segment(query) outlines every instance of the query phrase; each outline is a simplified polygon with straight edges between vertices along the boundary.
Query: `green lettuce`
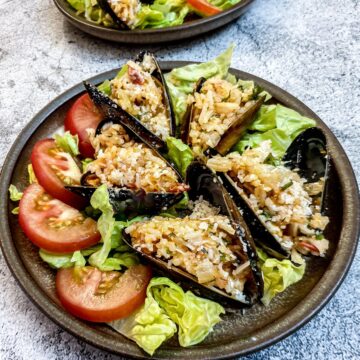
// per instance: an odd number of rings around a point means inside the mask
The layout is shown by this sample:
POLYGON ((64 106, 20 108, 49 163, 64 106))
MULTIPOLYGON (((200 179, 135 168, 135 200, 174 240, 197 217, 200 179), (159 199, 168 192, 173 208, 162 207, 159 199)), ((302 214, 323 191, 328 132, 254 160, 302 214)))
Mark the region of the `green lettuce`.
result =
POLYGON ((79 12, 83 13, 85 10, 85 0, 67 0, 70 5, 76 10, 79 12))
POLYGON ((113 22, 110 16, 105 13, 99 6, 96 0, 67 0, 70 5, 77 11, 77 15, 82 15, 89 21, 109 27, 113 25, 113 22))
POLYGON ((40 249, 39 254, 42 260, 49 264, 51 267, 56 269, 65 268, 76 266, 80 266, 81 267, 86 265, 86 261, 81 251, 76 251, 72 254, 57 254, 45 251, 46 250, 40 249))
POLYGON ((180 345, 185 347, 197 344, 204 340, 207 335, 212 331, 214 326, 221 320, 220 315, 226 313, 222 306, 212 301, 195 296, 192 292, 188 291, 185 293, 179 286, 169 279, 164 277, 160 277, 151 279, 147 289, 147 296, 144 306, 130 317, 122 320, 116 321, 110 324, 118 331, 124 335, 132 339, 142 348, 148 353, 152 355, 159 346, 176 332, 176 325, 178 326, 179 332, 178 336, 180 345))
POLYGON ((23 192, 20 192, 15 186, 11 184, 8 191, 9 191, 10 196, 10 200, 15 202, 20 201, 23 195, 23 192))
POLYGON ((176 333, 177 329, 176 325, 159 305, 152 295, 150 283, 147 289, 147 297, 143 306, 129 317, 122 320, 115 321, 109 324, 122 334, 135 341, 138 345, 140 347, 149 354, 153 355, 157 348, 165 341, 170 338, 176 333))
POLYGON ((179 326, 179 342, 181 346, 186 347, 202 342, 208 334, 212 331, 214 326, 221 320, 220 315, 225 313, 224 308, 216 302, 198 297, 188 290, 185 294, 182 288, 167 278, 162 277, 160 278, 153 278, 150 283, 148 288, 152 293, 155 299, 158 303, 165 311, 168 316, 179 326))
POLYGON ((248 147, 252 148, 258 146, 262 141, 271 140, 272 144, 273 155, 277 158, 281 158, 292 141, 303 131, 308 128, 316 125, 315 121, 301 115, 296 111, 279 104, 274 105, 263 105, 258 112, 255 120, 241 139, 232 149, 241 153, 248 147))
POLYGON ((166 80, 172 100, 176 117, 177 124, 181 124, 182 120, 187 108, 187 96, 192 93, 195 85, 199 78, 203 77, 207 79, 216 76, 223 78, 227 77, 231 61, 234 46, 230 46, 226 51, 213 60, 204 63, 192 64, 182 67, 174 69, 164 76, 166 80))
POLYGON ((228 9, 241 1, 242 0, 208 0, 208 2, 217 7, 223 10, 224 10, 228 9))
POLYGON ((28 172, 28 176, 29 184, 37 183, 38 182, 33 169, 32 164, 29 164, 27 168, 28 172))
POLYGON ((185 144, 179 139, 172 137, 167 137, 166 141, 168 149, 168 153, 167 155, 171 162, 173 162, 184 178, 186 176, 186 172, 187 168, 193 160, 194 158, 192 151, 189 146, 185 144))
POLYGON ((156 0, 150 5, 142 5, 140 10, 136 16, 136 21, 134 27, 142 29, 149 28, 160 28, 179 25, 183 24, 185 17, 189 13, 190 9, 187 5, 186 0, 156 0))
POLYGON ((277 260, 277 259, 268 257, 265 252, 260 249, 257 249, 257 253, 259 258, 260 266, 263 274, 264 282, 264 294, 261 300, 264 305, 268 305, 271 301, 278 293, 283 292, 286 288, 295 283, 301 280, 305 272, 306 263, 299 265, 295 265, 289 260, 277 260))
POLYGON ((69 131, 66 131, 63 135, 55 134, 54 137, 56 145, 66 152, 71 154, 72 156, 76 156, 80 153, 78 148, 79 140, 77 135, 71 135, 69 131))
POLYGON ((98 86, 98 90, 109 96, 110 96, 111 92, 111 81, 107 79, 103 83, 98 86))
POLYGON ((108 191, 106 185, 102 185, 96 189, 90 200, 91 205, 93 209, 101 211, 101 215, 97 221, 97 227, 101 235, 102 244, 96 251, 91 253, 88 259, 89 264, 103 271, 120 270, 124 266, 129 267, 140 262, 136 254, 129 252, 129 247, 123 242, 122 235, 122 230, 134 222, 143 219, 143 217, 137 217, 129 221, 116 221, 114 217, 114 212, 111 204, 110 203, 108 191))

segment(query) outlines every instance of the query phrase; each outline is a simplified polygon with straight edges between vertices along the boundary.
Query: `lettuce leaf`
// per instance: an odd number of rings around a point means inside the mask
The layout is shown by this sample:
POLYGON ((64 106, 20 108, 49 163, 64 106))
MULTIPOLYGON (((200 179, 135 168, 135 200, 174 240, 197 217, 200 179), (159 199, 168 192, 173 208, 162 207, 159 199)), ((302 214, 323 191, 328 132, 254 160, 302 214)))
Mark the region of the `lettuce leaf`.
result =
POLYGON ((23 192, 20 192, 15 186, 11 184, 9 187, 10 200, 15 202, 20 201, 23 195, 23 192))
POLYGON ((90 202, 91 206, 95 209, 99 209, 102 213, 97 222, 97 228, 100 233, 103 244, 101 249, 91 255, 89 259, 89 263, 93 266, 100 268, 104 263, 108 256, 111 250, 111 240, 113 232, 115 225, 114 212, 112 207, 110 203, 109 196, 106 185, 102 185, 98 187, 91 197, 90 202))
POLYGON ((136 21, 134 27, 142 29, 149 28, 160 28, 179 25, 183 24, 185 17, 189 13, 190 9, 187 5, 186 0, 156 0, 150 5, 142 5, 140 10, 136 16, 136 21))
POLYGON ((98 86, 98 90, 107 95, 110 96, 111 92, 111 81, 107 79, 103 83, 98 86))
POLYGON ((165 341, 174 335, 177 329, 175 324, 177 324, 179 329, 179 342, 181 346, 185 347, 200 343, 211 332, 213 328, 220 320, 220 314, 226 313, 222 306, 212 301, 198 297, 189 291, 185 293, 179 286, 169 279, 164 277, 160 277, 151 279, 147 289, 147 296, 144 306, 128 318, 110 323, 110 325, 122 334, 135 341, 143 349, 148 353, 152 355, 159 346, 165 341))
POLYGON ((213 60, 204 63, 192 64, 179 68, 174 69, 165 75, 166 80, 172 100, 176 117, 177 124, 181 124, 182 120, 187 108, 187 96, 193 92, 194 86, 200 77, 203 77, 207 79, 215 76, 219 76, 223 78, 227 77, 231 61, 234 46, 232 45, 223 53, 213 60))
POLYGON ((65 268, 76 266, 85 266, 86 262, 85 258, 84 257, 81 252, 82 251, 76 251, 72 254, 57 254, 48 252, 40 248, 39 253, 39 254, 42 260, 49 264, 51 267, 56 269, 65 268))
POLYGON ((294 139, 298 135, 307 128, 312 127, 316 125, 315 121, 309 118, 303 116, 294 110, 279 104, 275 105, 263 105, 258 112, 255 120, 244 135, 232 149, 241 153, 248 147, 252 148, 258 146, 262 141, 271 140, 272 144, 273 154, 277 159, 282 158, 286 150, 294 139))
POLYGON ((29 184, 38 183, 38 182, 33 169, 32 164, 29 164, 27 168, 28 172, 29 184))
POLYGON ((149 354, 153 355, 157 348, 165 341, 173 336, 177 330, 175 323, 171 320, 164 310, 162 309, 154 298, 151 291, 150 283, 147 289, 147 297, 143 306, 136 312, 127 318, 110 323, 110 325, 123 335, 135 341, 138 345, 140 347, 149 354))
POLYGON ((242 0, 208 0, 208 2, 217 7, 223 10, 224 10, 228 9, 241 1, 242 0))
POLYGON ((129 267, 140 262, 136 254, 127 252, 130 250, 124 243, 122 239, 122 230, 134 222, 143 219, 143 217, 137 217, 129 221, 116 221, 114 217, 114 212, 111 204, 110 203, 109 196, 106 185, 102 185, 96 189, 90 200, 91 205, 95 210, 97 209, 103 212, 97 221, 97 227, 101 235, 102 243, 101 247, 91 254, 88 260, 89 264, 98 268, 103 271, 120 270, 122 266, 129 267))
POLYGON ((76 10, 79 12, 83 13, 85 10, 85 1, 83 0, 67 0, 70 5, 76 10))
POLYGON ((194 158, 192 151, 189 146, 185 144, 179 139, 172 137, 167 137, 166 141, 168 149, 168 153, 167 155, 171 162, 173 162, 183 177, 185 177, 187 168, 193 160, 194 158))
POLYGON ((290 260, 278 260, 274 258, 269 258, 264 251, 258 248, 257 252, 259 259, 261 269, 263 274, 264 280, 264 294, 261 300, 264 305, 269 305, 271 301, 278 293, 283 292, 286 288, 295 283, 301 280, 303 276, 305 271, 306 264, 305 262, 301 265, 297 266, 293 264, 290 260))
POLYGON ((152 279, 148 287, 148 292, 151 292, 157 302, 166 313, 179 327, 179 342, 181 346, 185 347, 197 344, 204 340, 207 335, 212 331, 214 326, 221 320, 220 315, 225 313, 224 308, 217 303, 212 301, 195 296, 192 292, 188 291, 185 293, 182 288, 169 279, 164 277, 152 279))
POLYGON ((55 134, 54 137, 56 145, 58 146, 66 152, 71 154, 72 156, 76 156, 80 153, 78 148, 79 140, 77 135, 71 135, 69 131, 65 131, 64 135, 55 134))

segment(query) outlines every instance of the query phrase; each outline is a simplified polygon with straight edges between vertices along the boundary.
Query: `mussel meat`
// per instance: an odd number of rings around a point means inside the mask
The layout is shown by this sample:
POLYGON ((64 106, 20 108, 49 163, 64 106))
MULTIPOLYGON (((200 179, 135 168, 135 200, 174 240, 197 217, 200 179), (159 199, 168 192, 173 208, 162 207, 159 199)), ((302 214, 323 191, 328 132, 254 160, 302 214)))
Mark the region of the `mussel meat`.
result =
POLYGON ((207 80, 203 78, 199 79, 195 87, 191 104, 190 104, 182 126, 181 137, 184 142, 191 146, 195 154, 200 157, 208 151, 225 155, 236 143, 252 122, 257 112, 265 100, 265 96, 258 96, 254 93, 254 89, 249 90, 243 89, 237 84, 233 84, 226 80, 215 77, 207 80))
POLYGON ((240 209, 245 220, 249 227, 256 242, 272 255, 280 258, 292 256, 296 250, 302 253, 324 256, 328 246, 328 242, 324 237, 323 233, 329 220, 323 213, 325 188, 329 166, 329 156, 326 146, 326 137, 319 128, 310 128, 301 133, 293 142, 288 149, 281 164, 273 165, 267 161, 271 156, 271 142, 265 141, 257 148, 245 150, 243 154, 233 152, 224 157, 216 156, 208 160, 207 164, 210 168, 219 173, 225 187, 231 194, 236 204, 240 209))
POLYGON ((222 301, 230 305, 238 305, 243 304, 250 305, 257 301, 262 294, 263 285, 261 272, 258 268, 256 250, 249 231, 238 210, 228 193, 224 190, 215 173, 196 160, 188 168, 187 177, 191 189, 188 194, 193 201, 193 208, 191 214, 181 218, 156 217, 132 224, 123 233, 126 243, 162 272, 169 273, 178 280, 183 281, 183 285, 189 284, 206 296, 222 301))

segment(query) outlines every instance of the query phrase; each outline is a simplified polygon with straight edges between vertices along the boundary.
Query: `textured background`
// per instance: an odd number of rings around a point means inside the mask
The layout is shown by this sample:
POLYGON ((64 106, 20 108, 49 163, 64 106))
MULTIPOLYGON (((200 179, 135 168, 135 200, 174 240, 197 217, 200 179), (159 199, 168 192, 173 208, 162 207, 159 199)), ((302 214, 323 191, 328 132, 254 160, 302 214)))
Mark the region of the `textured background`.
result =
MULTIPOLYGON (((150 48, 162 59, 191 60, 204 61, 215 56, 232 42, 236 44, 233 66, 264 78, 282 87, 303 101, 321 117, 338 137, 350 158, 358 179, 360 174, 360 15, 360 2, 356 0, 301 0, 257 0, 252 9, 236 22, 208 36, 170 46, 154 46, 150 48)), ((139 51, 140 47, 127 47, 97 40, 86 35, 66 23, 50 0, 0 0, 0 164, 18 134, 35 113, 63 91, 82 80, 101 72, 116 67, 139 51)), ((34 306, 16 284, 0 253, 0 359, 115 359, 115 357, 77 340, 54 324, 34 306)), ((345 281, 336 295, 317 317, 295 334, 268 349, 247 357, 247 359, 351 359, 360 358, 360 257, 358 253, 345 281)))

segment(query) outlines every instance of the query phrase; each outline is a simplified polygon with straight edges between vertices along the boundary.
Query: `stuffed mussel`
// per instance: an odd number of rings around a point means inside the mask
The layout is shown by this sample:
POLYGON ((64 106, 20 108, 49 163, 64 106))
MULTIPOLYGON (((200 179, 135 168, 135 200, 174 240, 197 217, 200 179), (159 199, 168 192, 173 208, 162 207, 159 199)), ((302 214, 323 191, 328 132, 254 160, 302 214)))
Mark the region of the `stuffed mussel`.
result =
POLYGON ((138 0, 130 0, 126 1, 118 0, 97 0, 98 5, 105 11, 105 13, 109 14, 113 21, 117 26, 120 29, 124 30, 128 30, 134 26, 136 20, 136 16, 139 11, 142 3, 138 0))
MULTIPOLYGON (((124 111, 135 118, 139 122, 152 133, 164 141, 169 136, 175 136, 176 127, 175 118, 167 86, 158 63, 154 55, 148 52, 141 52, 134 60, 130 60, 122 68, 116 77, 111 80, 107 90, 108 102, 102 101, 104 110, 107 116, 109 109, 105 109, 105 104, 113 108, 117 105, 124 111)), ((97 98, 102 95, 97 94, 96 89, 87 86, 87 89, 94 102, 99 102, 97 98)), ((136 133, 140 132, 136 129, 136 133)))
POLYGON ((257 266, 256 251, 251 236, 236 207, 229 195, 224 189, 213 172, 201 163, 194 161, 189 167, 187 173, 191 189, 189 194, 192 201, 192 212, 183 218, 156 217, 133 224, 123 231, 129 245, 153 264, 164 271, 169 272, 179 279, 193 284, 202 291, 226 301, 250 305, 260 298, 263 288, 261 273, 257 266))
POLYGON ((258 243, 275 256, 280 257, 287 257, 291 256, 294 261, 301 261, 298 253, 324 256, 329 244, 323 233, 330 219, 322 213, 325 188, 329 164, 329 157, 327 153, 325 136, 319 128, 309 128, 298 136, 289 147, 281 163, 277 164, 272 163, 271 141, 264 141, 257 147, 245 150, 242 154, 233 152, 223 157, 218 155, 208 160, 207 165, 216 172, 220 173, 225 187, 230 191, 237 205, 243 212, 244 217, 258 243))
POLYGON ((126 124, 135 119, 121 110, 121 117, 117 117, 114 111, 111 117, 100 123, 96 131, 90 131, 90 141, 95 150, 95 159, 87 165, 87 171, 82 177, 80 186, 69 186, 68 189, 85 197, 90 197, 98 186, 105 184, 109 190, 109 196, 115 211, 129 214, 155 214, 170 207, 178 202, 184 197, 183 193, 189 188, 184 183, 182 177, 172 164, 168 162, 156 148, 150 145, 154 144, 162 144, 162 140, 152 134, 150 140, 144 143, 143 138, 148 139, 147 132, 140 131, 140 136, 122 125, 126 116, 126 124))
POLYGON ((207 80, 203 78, 199 80, 196 86, 192 97, 189 97, 189 107, 182 129, 182 140, 191 146, 195 154, 201 157, 203 153, 209 150, 213 150, 223 155, 227 153, 235 144, 242 135, 253 120, 257 112, 264 101, 265 97, 258 95, 258 90, 253 83, 241 82, 233 83, 227 80, 216 77, 207 80))

